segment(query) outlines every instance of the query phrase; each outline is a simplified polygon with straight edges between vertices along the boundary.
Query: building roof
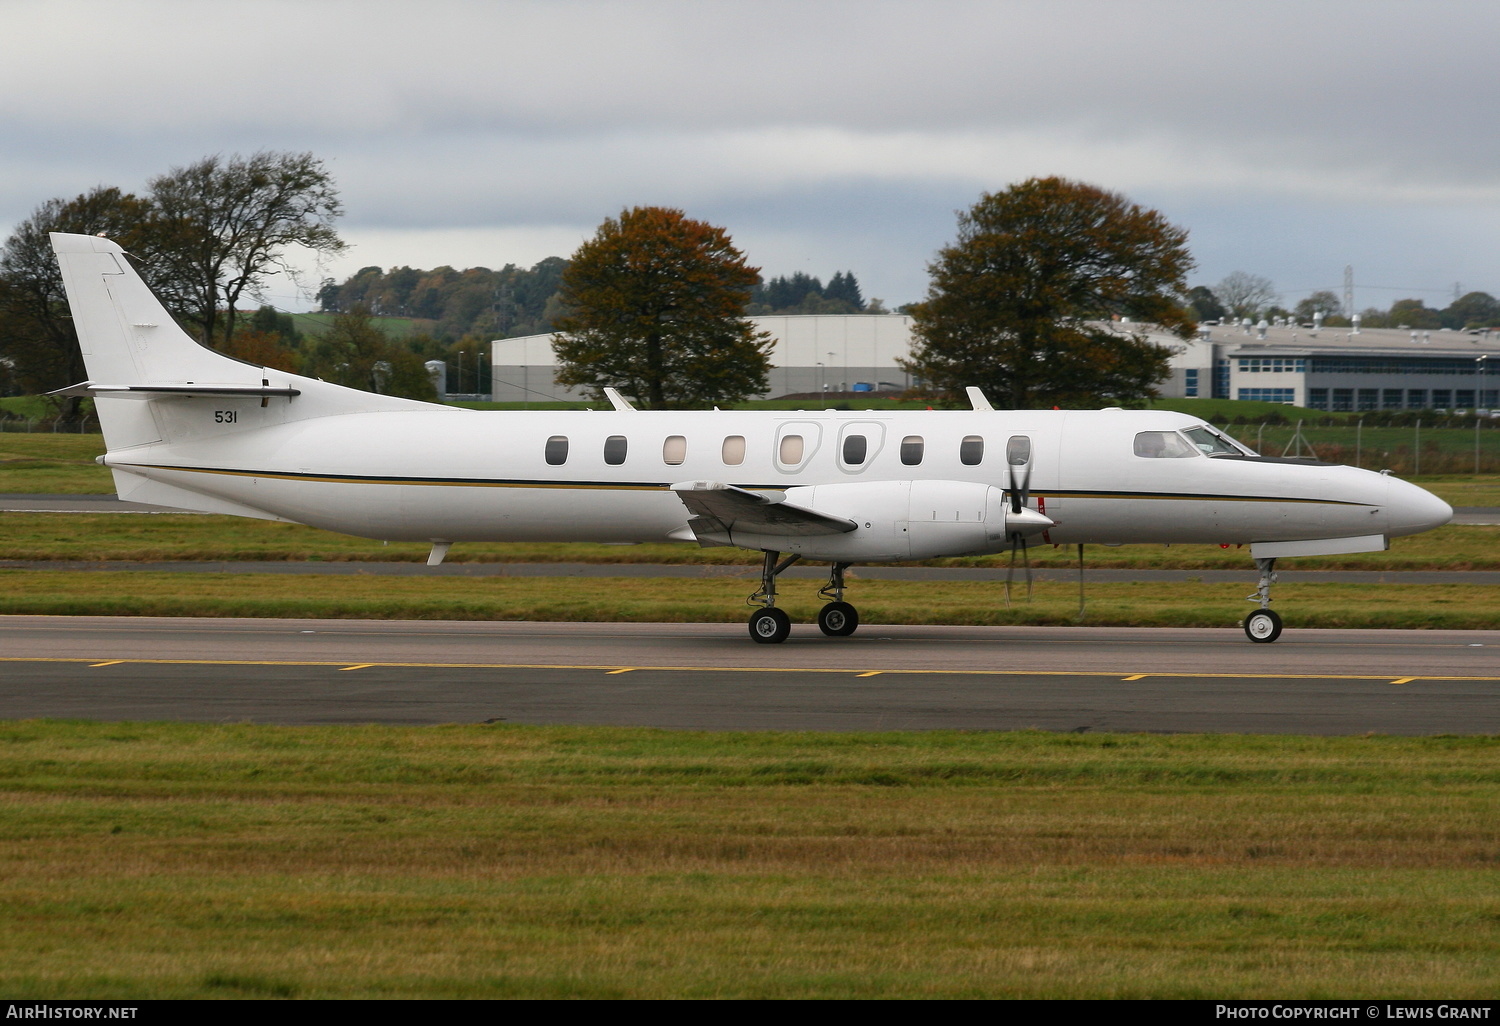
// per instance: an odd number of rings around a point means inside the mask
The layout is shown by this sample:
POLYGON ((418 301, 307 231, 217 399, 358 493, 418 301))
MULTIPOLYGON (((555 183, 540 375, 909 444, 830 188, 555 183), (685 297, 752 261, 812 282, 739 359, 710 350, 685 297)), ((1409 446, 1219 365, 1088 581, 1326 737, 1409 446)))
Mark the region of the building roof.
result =
MULTIPOLYGON (((1500 333, 1488 332, 1470 334, 1462 331, 1362 328, 1356 333, 1349 327, 1324 327, 1316 331, 1305 326, 1267 327, 1264 340, 1259 337, 1260 329, 1252 327, 1248 333, 1238 325, 1202 325, 1198 340, 1223 346, 1222 354, 1229 357, 1264 355, 1351 355, 1442 357, 1446 358, 1500 356, 1500 333)), ((1152 340, 1165 345, 1182 343, 1176 337, 1153 331, 1152 340)))

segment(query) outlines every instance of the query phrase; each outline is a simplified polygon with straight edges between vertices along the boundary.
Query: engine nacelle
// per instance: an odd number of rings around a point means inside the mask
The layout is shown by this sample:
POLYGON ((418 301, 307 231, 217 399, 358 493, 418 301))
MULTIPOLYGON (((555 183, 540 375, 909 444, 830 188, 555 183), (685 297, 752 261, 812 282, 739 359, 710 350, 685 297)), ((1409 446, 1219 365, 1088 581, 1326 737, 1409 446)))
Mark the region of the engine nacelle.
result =
MULTIPOLYGON (((732 533, 733 545, 797 553, 808 559, 845 562, 879 562, 912 560, 1003 551, 1007 546, 1007 506, 1002 489, 981 483, 944 480, 916 481, 912 480, 831 484, 788 488, 785 502, 856 522, 857 530, 846 534, 793 536, 732 533)), ((1035 531, 1050 526, 1049 520, 1035 531)), ((1025 533, 1033 533, 1029 522, 1025 533)))

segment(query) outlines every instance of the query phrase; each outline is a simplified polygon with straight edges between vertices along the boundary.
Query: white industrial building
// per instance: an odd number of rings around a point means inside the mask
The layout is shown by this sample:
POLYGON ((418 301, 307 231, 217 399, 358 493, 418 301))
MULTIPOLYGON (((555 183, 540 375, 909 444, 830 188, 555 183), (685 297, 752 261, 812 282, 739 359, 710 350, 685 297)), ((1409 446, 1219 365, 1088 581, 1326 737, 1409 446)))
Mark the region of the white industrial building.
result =
MULTIPOLYGON (((1316 327, 1288 323, 1262 324, 1203 325, 1196 338, 1186 341, 1158 329, 1146 328, 1147 337, 1172 351, 1169 377, 1158 386, 1162 396, 1264 400, 1332 411, 1416 409, 1500 409, 1500 333, 1316 327)), ((910 353, 912 318, 904 315, 754 316, 749 320, 775 338, 767 397, 825 392, 904 391, 915 382, 896 362, 910 353)), ((558 387, 551 333, 492 342, 493 400, 511 402, 586 398, 582 392, 558 387)), ((1114 326, 1123 331, 1142 330, 1126 322, 1114 326)))
MULTIPOLYGON (((775 340, 768 377, 769 397, 819 392, 882 391, 901 392, 912 386, 912 377, 895 363, 911 351, 911 318, 907 315, 813 315, 759 316, 748 318, 758 330, 769 332, 775 340)), ((587 398, 581 391, 564 388, 555 382, 557 362, 552 346, 553 334, 541 334, 491 342, 492 399, 501 402, 540 401, 552 398, 574 400, 587 398)))

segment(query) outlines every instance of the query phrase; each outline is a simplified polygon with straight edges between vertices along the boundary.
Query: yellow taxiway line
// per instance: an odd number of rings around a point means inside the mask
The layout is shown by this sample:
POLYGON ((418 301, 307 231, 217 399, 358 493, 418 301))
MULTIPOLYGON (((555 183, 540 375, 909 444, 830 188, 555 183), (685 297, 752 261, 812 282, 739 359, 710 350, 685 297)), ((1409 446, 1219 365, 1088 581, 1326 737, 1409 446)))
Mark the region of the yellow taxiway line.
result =
POLYGON ((892 675, 1108 677, 1129 681, 1153 678, 1260 680, 1265 679, 1377 681, 1399 684, 1421 681, 1472 682, 1500 681, 1500 676, 1474 675, 1437 675, 1301 673, 1143 672, 1121 676, 1119 670, 924 669, 912 668, 723 666, 621 666, 617 664, 532 664, 440 662, 360 662, 321 660, 257 660, 132 658, 101 661, 96 657, 0 657, 0 663, 81 663, 93 668, 127 664, 158 665, 326 667, 346 670, 378 668, 595 671, 610 674, 647 671, 672 672, 847 674, 863 677, 892 675))

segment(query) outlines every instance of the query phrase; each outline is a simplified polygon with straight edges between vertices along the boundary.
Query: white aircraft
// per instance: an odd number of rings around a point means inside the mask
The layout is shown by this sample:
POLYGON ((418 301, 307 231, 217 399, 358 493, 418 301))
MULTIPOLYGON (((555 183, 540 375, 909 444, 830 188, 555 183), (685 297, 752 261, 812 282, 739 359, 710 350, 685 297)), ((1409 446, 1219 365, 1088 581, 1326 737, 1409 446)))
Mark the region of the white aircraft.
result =
POLYGON ((1086 544, 1189 543, 1247 544, 1261 576, 1244 628, 1251 641, 1273 642, 1283 626, 1269 602, 1278 557, 1383 550, 1391 537, 1431 530, 1450 521, 1452 509, 1427 491, 1386 474, 1304 460, 1261 457, 1192 415, 1146 411, 995 411, 971 388, 972 411, 637 412, 611 390, 613 413, 480 412, 378 395, 231 359, 198 344, 179 328, 112 241, 100 237, 52 234, 90 380, 57 394, 94 396, 118 495, 137 502, 292 522, 374 539, 430 541, 434 566, 455 542, 486 541, 697 542, 763 551, 762 576, 748 628, 758 643, 782 642, 791 622, 776 604, 776 575, 802 558, 832 564, 817 625, 830 637, 854 633, 859 615, 843 598, 850 564, 1020 551, 1031 541, 1081 547, 1086 544))

